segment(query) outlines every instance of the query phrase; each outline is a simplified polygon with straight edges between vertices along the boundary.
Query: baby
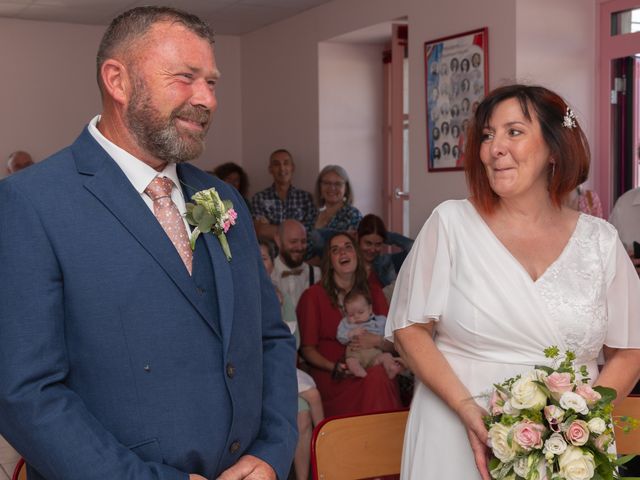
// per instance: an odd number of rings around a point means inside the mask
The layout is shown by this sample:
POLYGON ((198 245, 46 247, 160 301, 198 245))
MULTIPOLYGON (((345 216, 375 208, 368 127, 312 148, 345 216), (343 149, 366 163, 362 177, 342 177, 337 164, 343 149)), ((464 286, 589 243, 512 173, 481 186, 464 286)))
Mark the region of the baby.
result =
POLYGON ((352 290, 344 297, 344 308, 346 315, 339 324, 337 332, 337 338, 340 343, 347 345, 345 362, 352 374, 358 377, 363 377, 367 375, 366 368, 382 363, 388 377, 392 379, 405 368, 389 353, 384 352, 378 347, 362 349, 354 349, 350 343, 357 336, 367 332, 383 336, 386 320, 384 316, 373 314, 371 301, 368 294, 362 291, 352 290))

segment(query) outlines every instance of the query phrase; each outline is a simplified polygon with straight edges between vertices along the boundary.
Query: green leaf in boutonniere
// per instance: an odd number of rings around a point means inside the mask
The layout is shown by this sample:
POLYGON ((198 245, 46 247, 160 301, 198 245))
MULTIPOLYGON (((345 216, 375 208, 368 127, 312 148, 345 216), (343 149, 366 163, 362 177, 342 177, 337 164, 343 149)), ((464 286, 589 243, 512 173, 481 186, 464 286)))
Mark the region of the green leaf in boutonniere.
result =
POLYGON ((237 215, 230 200, 221 200, 215 188, 209 188, 211 189, 199 191, 191 197, 194 203, 186 203, 186 219, 189 224, 196 227, 193 231, 190 237, 190 244, 193 251, 198 237, 201 233, 207 233, 211 232, 216 235, 228 261, 232 258, 229 245, 226 236, 229 229, 236 223, 237 215))

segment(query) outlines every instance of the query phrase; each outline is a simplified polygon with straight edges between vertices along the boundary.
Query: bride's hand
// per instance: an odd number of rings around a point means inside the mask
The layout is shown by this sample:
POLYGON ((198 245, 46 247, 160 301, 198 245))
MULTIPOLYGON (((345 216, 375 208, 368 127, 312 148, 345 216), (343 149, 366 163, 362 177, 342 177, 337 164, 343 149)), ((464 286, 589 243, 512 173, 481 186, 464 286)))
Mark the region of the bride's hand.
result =
POLYGON ((487 445, 488 439, 488 433, 483 421, 483 416, 488 413, 483 409, 472 399, 465 399, 457 410, 458 415, 466 429, 468 438, 473 452, 476 465, 483 480, 491 480, 488 469, 488 463, 489 449, 487 445))

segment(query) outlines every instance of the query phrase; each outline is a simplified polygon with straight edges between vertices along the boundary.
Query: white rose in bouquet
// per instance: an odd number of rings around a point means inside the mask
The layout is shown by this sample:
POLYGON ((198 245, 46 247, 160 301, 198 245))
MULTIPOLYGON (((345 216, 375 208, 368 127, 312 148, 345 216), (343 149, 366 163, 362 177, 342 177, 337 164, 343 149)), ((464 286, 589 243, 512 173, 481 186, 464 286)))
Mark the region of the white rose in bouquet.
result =
POLYGON ((559 402, 561 407, 566 410, 571 409, 578 413, 585 415, 589 413, 589 409, 587 405, 586 400, 581 396, 573 392, 564 392, 560 398, 559 402))
POLYGON ((540 410, 546 405, 547 399, 545 394, 535 382, 538 381, 537 371, 534 370, 523 376, 514 383, 511 389, 512 398, 510 400, 511 405, 516 409, 531 409, 540 410))
POLYGON ((543 452, 548 459, 553 457, 555 455, 559 455, 565 452, 567 444, 562 434, 558 433, 554 433, 545 441, 544 445, 543 452))
POLYGON ((568 446, 565 452, 559 456, 559 465, 561 477, 567 480, 590 480, 594 476, 595 468, 595 462, 592 454, 578 447, 568 446))
POLYGON ((607 427, 606 422, 602 418, 598 417, 594 417, 586 423, 590 431, 591 432, 597 435, 601 434, 605 431, 607 427))
POLYGON ((511 429, 501 424, 497 423, 490 427, 488 434, 491 449, 496 457, 503 462, 508 462, 514 459, 516 451, 515 450, 516 446, 515 442, 511 442, 510 446, 508 439, 511 429))

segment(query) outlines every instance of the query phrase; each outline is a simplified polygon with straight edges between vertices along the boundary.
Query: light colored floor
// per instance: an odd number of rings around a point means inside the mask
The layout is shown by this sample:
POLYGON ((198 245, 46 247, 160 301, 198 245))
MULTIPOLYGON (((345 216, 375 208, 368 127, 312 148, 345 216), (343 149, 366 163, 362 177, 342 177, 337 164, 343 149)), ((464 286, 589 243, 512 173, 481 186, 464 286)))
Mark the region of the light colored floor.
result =
POLYGON ((8 444, 4 438, 0 436, 0 480, 10 480, 14 469, 16 464, 20 458, 18 453, 8 444))

